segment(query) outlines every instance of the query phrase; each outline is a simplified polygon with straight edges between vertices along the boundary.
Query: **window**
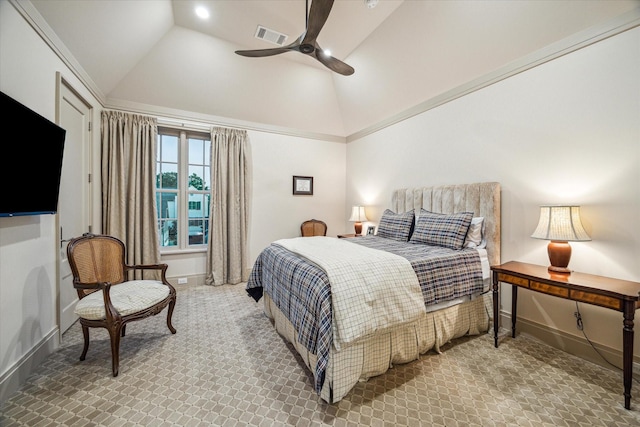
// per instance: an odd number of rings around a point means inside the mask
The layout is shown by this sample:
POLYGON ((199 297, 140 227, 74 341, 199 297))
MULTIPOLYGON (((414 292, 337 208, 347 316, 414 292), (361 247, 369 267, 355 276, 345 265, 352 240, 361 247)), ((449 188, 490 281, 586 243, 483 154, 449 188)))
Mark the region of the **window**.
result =
POLYGON ((210 135, 203 133, 163 128, 159 128, 157 145, 156 180, 156 205, 158 220, 158 230, 161 249, 185 249, 204 246, 208 243, 209 233, 210 179, 210 135))

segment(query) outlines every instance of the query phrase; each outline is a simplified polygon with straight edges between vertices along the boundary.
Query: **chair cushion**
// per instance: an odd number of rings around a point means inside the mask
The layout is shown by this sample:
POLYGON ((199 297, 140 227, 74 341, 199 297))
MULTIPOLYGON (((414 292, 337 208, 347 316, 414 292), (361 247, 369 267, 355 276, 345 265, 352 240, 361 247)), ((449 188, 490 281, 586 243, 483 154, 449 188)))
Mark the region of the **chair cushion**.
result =
MULTIPOLYGON (((120 315, 124 316, 144 310, 158 303, 163 300, 170 294, 170 288, 159 281, 153 280, 133 280, 114 285, 110 289, 110 296, 113 305, 120 315)), ((106 318, 103 292, 99 291, 90 294, 80 300, 77 304, 74 313, 82 318, 90 320, 98 320, 106 318)))

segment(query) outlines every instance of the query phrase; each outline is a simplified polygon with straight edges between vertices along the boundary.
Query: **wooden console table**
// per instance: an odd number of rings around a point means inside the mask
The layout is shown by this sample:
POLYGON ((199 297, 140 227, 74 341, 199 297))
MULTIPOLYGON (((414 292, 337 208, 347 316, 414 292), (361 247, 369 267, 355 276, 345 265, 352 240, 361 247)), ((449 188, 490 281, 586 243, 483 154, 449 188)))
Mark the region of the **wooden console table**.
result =
POLYGON ((516 324, 517 294, 518 286, 549 295, 612 309, 623 313, 623 375, 625 408, 630 409, 632 378, 633 346, 634 334, 633 330, 635 310, 640 308, 640 283, 575 272, 568 274, 551 273, 543 266, 512 261, 501 265, 491 267, 492 273, 494 316, 494 344, 498 348, 499 310, 499 286, 500 282, 512 284, 512 337, 515 338, 516 324))

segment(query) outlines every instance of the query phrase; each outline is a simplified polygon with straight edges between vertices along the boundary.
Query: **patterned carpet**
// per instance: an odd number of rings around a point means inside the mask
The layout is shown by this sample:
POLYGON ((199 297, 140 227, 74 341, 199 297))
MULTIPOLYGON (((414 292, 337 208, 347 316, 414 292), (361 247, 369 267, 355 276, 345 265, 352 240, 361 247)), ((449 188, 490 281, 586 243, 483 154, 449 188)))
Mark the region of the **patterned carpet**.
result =
MULTIPOLYGON (((396 366, 386 374, 357 385, 345 399, 333 406, 321 401, 312 389, 312 377, 292 349, 277 335, 259 305, 246 295, 243 285, 218 287, 200 286, 180 287, 173 323, 178 332, 171 336, 166 326, 166 311, 155 317, 130 324, 121 345, 120 375, 113 379, 108 338, 105 330, 92 330, 92 341, 85 362, 78 361, 82 346, 81 328, 76 324, 64 334, 62 348, 47 359, 28 380, 26 384, 0 408, 0 426, 13 426, 331 426, 640 426, 640 400, 632 399, 631 410, 624 410, 621 374, 574 357, 523 335, 511 340, 506 330, 501 331, 501 346, 495 350, 491 335, 462 338, 447 346, 443 354, 428 353, 413 363, 396 366)), ((633 395, 640 396, 640 385, 634 380, 633 395)))

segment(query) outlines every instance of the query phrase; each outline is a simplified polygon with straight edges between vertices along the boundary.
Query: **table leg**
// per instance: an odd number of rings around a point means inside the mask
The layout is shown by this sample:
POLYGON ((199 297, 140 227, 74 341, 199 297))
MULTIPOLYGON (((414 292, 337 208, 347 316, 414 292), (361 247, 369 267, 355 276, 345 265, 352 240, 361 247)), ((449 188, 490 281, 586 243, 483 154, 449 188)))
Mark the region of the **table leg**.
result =
POLYGON ((512 314, 511 318, 512 324, 512 338, 515 338, 516 334, 516 330, 517 308, 517 304, 518 286, 514 285, 512 285, 512 314))
POLYGON ((633 371, 632 366, 633 359, 634 323, 635 305, 633 301, 626 301, 624 308, 623 337, 623 374, 625 409, 630 409, 632 378, 633 371))
POLYGON ((494 345, 496 349, 498 346, 498 337, 500 304, 499 303, 499 283, 497 273, 493 271, 492 278, 493 299, 494 331, 494 345))

